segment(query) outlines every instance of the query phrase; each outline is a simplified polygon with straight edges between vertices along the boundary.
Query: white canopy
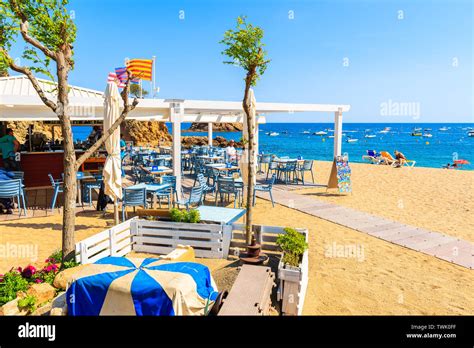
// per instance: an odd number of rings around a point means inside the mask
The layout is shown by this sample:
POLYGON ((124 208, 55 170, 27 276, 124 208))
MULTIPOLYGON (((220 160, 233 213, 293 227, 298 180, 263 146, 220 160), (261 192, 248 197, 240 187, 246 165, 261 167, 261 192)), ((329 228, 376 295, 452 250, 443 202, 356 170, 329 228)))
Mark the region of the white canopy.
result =
MULTIPOLYGON (((203 123, 230 122, 238 122, 243 123, 243 116, 242 103, 237 101, 188 100, 169 99, 140 99, 136 108, 129 114, 128 119, 145 120, 152 120, 170 122, 170 108, 178 102, 182 110, 181 122, 199 122, 203 123)), ((56 115, 41 101, 28 78, 22 75, 0 78, 0 121, 57 121, 56 115)), ((70 85, 69 99, 71 119, 84 121, 103 120, 104 111, 103 106, 104 99, 103 92, 70 85)), ((273 103, 259 102, 257 106, 258 123, 266 123, 266 115, 273 113, 318 112, 335 112, 339 109, 343 112, 349 111, 350 105, 306 104, 280 103, 273 103)), ((43 79, 38 79, 39 83, 49 98, 56 102, 56 97, 54 92, 55 84, 43 79)))

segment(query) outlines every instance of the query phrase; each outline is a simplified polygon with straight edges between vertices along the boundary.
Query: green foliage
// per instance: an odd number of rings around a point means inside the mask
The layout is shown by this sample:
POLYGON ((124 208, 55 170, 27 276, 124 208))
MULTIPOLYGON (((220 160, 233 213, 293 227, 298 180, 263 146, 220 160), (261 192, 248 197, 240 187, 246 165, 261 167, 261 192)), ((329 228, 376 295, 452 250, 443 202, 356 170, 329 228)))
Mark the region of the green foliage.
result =
POLYGON ((60 263, 62 259, 62 250, 58 249, 57 249, 50 255, 46 262, 53 263, 60 263))
POLYGON ((131 84, 130 87, 130 94, 137 98, 141 97, 140 96, 140 91, 143 97, 144 97, 148 95, 149 94, 147 90, 143 89, 139 84, 131 84))
POLYGON ((189 211, 185 210, 181 210, 176 208, 173 208, 170 212, 171 220, 174 222, 196 223, 200 222, 200 214, 198 210, 194 209, 189 210, 189 211))
POLYGON ((259 27, 246 22, 246 17, 240 16, 237 19, 237 25, 235 30, 231 29, 227 30, 224 34, 224 39, 219 42, 227 47, 221 52, 232 60, 230 61, 224 61, 225 64, 230 64, 242 67, 247 71, 247 77, 250 77, 250 86, 255 86, 256 83, 261 75, 263 75, 270 60, 265 59, 266 55, 266 51, 263 50, 264 44, 261 42, 264 34, 263 30, 259 27))
POLYGON ((308 245, 305 239, 305 236, 294 229, 290 228, 284 228, 285 233, 278 236, 276 242, 284 252, 283 262, 292 266, 298 267, 302 256, 307 249, 308 245))
POLYGON ((29 283, 27 279, 23 278, 19 272, 15 270, 11 270, 13 271, 8 272, 1 277, 0 282, 0 306, 1 306, 10 301, 14 300, 17 296, 17 291, 25 291, 29 288, 29 283))
POLYGON ((71 259, 73 260, 63 262, 62 267, 63 265, 63 269, 71 268, 76 267, 80 265, 80 263, 78 263, 75 259, 71 259))
MULTIPOLYGON (((72 48, 76 38, 76 27, 73 21, 74 14, 65 7, 68 5, 69 0, 13 0, 0 2, 0 48, 0 70, 7 70, 10 64, 11 59, 7 54, 20 35, 20 24, 22 20, 26 20, 28 24, 28 35, 38 42, 47 49, 54 53, 61 51, 66 47, 72 48)), ((54 80, 49 67, 51 59, 45 55, 42 51, 27 42, 22 54, 22 58, 29 61, 28 67, 35 72, 43 74, 54 80)), ((74 62, 70 60, 71 68, 74 62)))
POLYGON ((34 312, 36 309, 36 304, 37 300, 34 296, 30 295, 27 295, 27 296, 23 298, 18 300, 18 304, 17 305, 20 310, 27 310, 29 314, 30 313, 34 312))

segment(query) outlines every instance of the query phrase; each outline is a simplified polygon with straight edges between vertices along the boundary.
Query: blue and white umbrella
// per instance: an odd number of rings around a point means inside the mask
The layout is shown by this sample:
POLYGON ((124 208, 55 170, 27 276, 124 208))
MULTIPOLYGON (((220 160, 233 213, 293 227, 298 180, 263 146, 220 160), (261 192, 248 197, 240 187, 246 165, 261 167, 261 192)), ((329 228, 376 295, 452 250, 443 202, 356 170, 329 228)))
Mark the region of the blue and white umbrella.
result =
POLYGON ((218 294, 217 289, 208 268, 202 264, 190 262, 175 262, 151 258, 144 258, 106 257, 93 264, 88 265, 74 275, 74 279, 67 291, 68 314, 73 316, 88 315, 94 316, 101 315, 151 315, 155 316, 190 315, 206 315, 212 306, 218 294))

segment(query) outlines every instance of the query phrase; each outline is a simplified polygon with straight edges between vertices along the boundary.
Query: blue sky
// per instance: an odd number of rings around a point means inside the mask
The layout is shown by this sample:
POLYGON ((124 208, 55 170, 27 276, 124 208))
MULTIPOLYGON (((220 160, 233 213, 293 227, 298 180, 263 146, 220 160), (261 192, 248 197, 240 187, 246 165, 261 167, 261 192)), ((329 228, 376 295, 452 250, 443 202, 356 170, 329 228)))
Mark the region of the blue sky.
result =
MULTIPOLYGON (((257 101, 350 104, 353 108, 345 116, 345 122, 473 122, 473 6, 471 0, 428 1, 336 0, 327 1, 279 0, 211 0, 135 0, 72 0, 69 7, 74 13, 78 31, 78 38, 75 47, 76 69, 70 74, 70 83, 103 91, 108 72, 122 65, 124 58, 146 58, 157 55, 156 76, 160 89, 159 98, 240 100, 243 93, 243 71, 239 68, 223 64, 222 46, 218 43, 226 29, 234 27, 237 15, 247 15, 249 21, 264 28, 266 47, 271 63, 255 90, 257 101), (387 114, 381 112, 382 104, 413 106, 408 112, 397 113, 396 108, 387 114)), ((332 115, 319 114, 285 115, 268 117, 269 122, 297 122, 332 121, 332 115)))

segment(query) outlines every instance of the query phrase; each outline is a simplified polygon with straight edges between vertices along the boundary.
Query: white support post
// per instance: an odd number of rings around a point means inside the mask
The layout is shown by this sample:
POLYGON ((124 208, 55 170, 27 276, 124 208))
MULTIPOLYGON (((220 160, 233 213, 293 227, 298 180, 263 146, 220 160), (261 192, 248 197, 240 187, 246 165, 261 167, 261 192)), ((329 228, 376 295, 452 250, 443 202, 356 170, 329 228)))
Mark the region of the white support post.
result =
MULTIPOLYGON (((255 132, 254 136, 255 142, 255 152, 258 157, 259 151, 259 129, 258 116, 257 116, 255 124, 255 132)), ((258 162, 256 158, 255 163, 257 163, 258 162)))
POLYGON ((208 145, 211 146, 213 145, 213 124, 214 123, 210 122, 208 124, 208 145))
POLYGON ((342 109, 340 108, 335 112, 334 131, 334 158, 341 155, 342 147, 342 109))
POLYGON ((173 170, 173 174, 176 178, 176 187, 178 198, 181 199, 182 186, 181 185, 181 124, 183 109, 182 111, 180 103, 170 103, 170 117, 172 124, 172 135, 173 139, 172 154, 173 170))

